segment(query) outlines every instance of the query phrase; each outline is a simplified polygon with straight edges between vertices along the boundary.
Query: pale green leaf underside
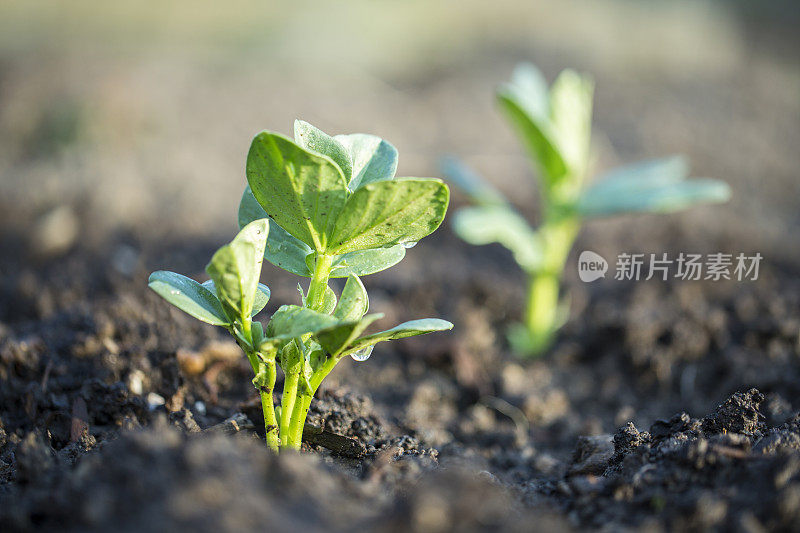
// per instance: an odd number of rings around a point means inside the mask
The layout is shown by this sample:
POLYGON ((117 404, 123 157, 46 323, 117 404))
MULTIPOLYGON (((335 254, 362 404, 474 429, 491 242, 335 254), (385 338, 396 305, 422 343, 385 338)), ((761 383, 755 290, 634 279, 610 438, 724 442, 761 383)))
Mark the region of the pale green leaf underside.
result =
MULTIPOLYGON (((307 257, 314 252, 310 247, 281 228, 275 221, 269 219, 269 233, 265 251, 265 258, 272 264, 297 275, 311 277, 312 273, 307 263, 307 257)), ((331 273, 332 278, 346 277, 352 274, 359 276, 369 275, 386 269, 398 263, 405 256, 405 249, 401 244, 393 247, 354 251, 337 257, 334 261, 331 273)), ((239 226, 243 227, 251 221, 267 217, 267 213, 256 200, 248 186, 243 193, 239 208, 238 217, 239 226)))
MULTIPOLYGON (((264 256, 271 264, 297 275, 308 277, 312 274, 306 262, 306 257, 313 253, 312 249, 306 244, 288 233, 273 220, 269 218, 269 233, 264 256)), ((239 227, 243 227, 253 220, 269 217, 266 212, 257 201, 248 185, 243 194, 239 205, 238 218, 239 227)))
POLYGON ((450 182, 454 184, 470 198, 472 202, 478 205, 503 205, 508 203, 505 197, 487 181, 460 160, 454 157, 444 157, 441 162, 441 170, 450 182))
POLYGON ((548 86, 545 78, 539 69, 534 65, 530 63, 520 63, 515 68, 512 74, 510 83, 505 86, 509 91, 513 92, 518 102, 528 115, 536 119, 545 120, 549 117, 550 107, 548 90, 548 86))
POLYGON ((210 324, 220 326, 227 326, 230 321, 227 317, 220 303, 214 294, 199 283, 185 276, 170 271, 157 271, 150 274, 148 286, 168 302, 197 319, 210 324))
MULTIPOLYGON (((266 285, 259 283, 257 287, 257 291, 255 295, 253 306, 251 313, 251 317, 261 312, 270 299, 271 293, 270 289, 266 285)), ((216 287, 213 280, 208 280, 202 283, 202 286, 206 288, 216 296, 216 287)))
POLYGON ((360 250, 340 255, 334 260, 331 273, 331 277, 336 278, 347 277, 351 275, 363 276, 379 272, 393 266, 399 262, 404 258, 406 251, 405 247, 401 245, 397 245, 387 248, 377 248, 366 250, 360 250))
POLYGON ((218 298, 230 319, 250 317, 254 305, 269 227, 267 219, 260 219, 250 223, 241 230, 231 243, 222 247, 216 252, 207 266, 206 271, 214 282, 218 298))
POLYGON ((512 252, 516 261, 524 269, 530 271, 535 269, 540 265, 542 256, 542 248, 539 238, 524 219, 509 207, 505 206, 479 206, 464 208, 458 211, 453 218, 453 227, 457 234, 468 243, 476 245, 483 245, 496 242, 504 246, 512 252))
POLYGON ((350 155, 352 163, 352 178, 348 184, 349 191, 354 191, 361 186, 378 181, 390 180, 394 178, 398 162, 398 152, 394 146, 377 136, 358 133, 360 134, 338 135, 333 137, 346 148, 350 155))
POLYGON ((339 167, 347 183, 350 183, 353 173, 351 155, 347 148, 340 141, 340 140, 329 135, 312 125, 302 120, 295 120, 294 125, 294 132, 295 142, 302 147, 314 152, 327 156, 335 162, 339 167))
POLYGON ((642 161, 618 167, 596 178, 594 182, 586 189, 585 196, 591 196, 597 193, 610 194, 627 192, 680 182, 687 178, 689 174, 689 165, 687 159, 681 155, 664 158, 642 161))
POLYGON ((583 76, 572 70, 568 69, 560 73, 550 89, 550 116, 554 142, 560 154, 574 176, 579 177, 584 175, 589 152, 594 84, 589 76, 583 76))
POLYGON ((342 356, 368 347, 384 341, 399 339, 440 331, 449 330, 453 328, 453 324, 447 321, 439 319, 430 318, 415 320, 403 323, 388 330, 365 336, 357 339, 340 352, 342 356))
POLYGON ((580 200, 577 206, 578 213, 583 216, 605 216, 623 213, 645 212, 664 213, 678 211, 696 204, 707 203, 722 203, 728 201, 731 195, 730 187, 722 181, 710 179, 694 179, 675 183, 657 184, 650 187, 639 187, 626 192, 616 190, 604 191, 600 189, 593 189, 591 195, 585 194, 580 200))
POLYGON ((439 179, 403 179, 399 180, 376 182, 363 186, 350 196, 336 223, 329 250, 332 254, 340 254, 364 249, 393 246, 405 242, 415 242, 428 235, 440 225, 444 217, 449 199, 449 190, 439 179))
POLYGON ((347 194, 347 183, 338 165, 326 156, 308 151, 280 134, 262 131, 254 139, 247 157, 246 174, 252 193, 269 217, 290 234, 316 250, 324 251, 336 220, 344 205, 347 194))

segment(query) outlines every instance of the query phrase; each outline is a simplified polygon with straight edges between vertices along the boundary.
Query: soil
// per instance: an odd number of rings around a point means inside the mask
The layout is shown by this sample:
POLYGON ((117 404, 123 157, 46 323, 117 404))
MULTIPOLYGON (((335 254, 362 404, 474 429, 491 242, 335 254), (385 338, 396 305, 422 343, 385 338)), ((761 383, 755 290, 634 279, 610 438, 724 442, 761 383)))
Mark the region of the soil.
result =
MULTIPOLYGON (((489 280, 468 269, 450 269, 448 278, 410 284, 385 274, 366 279, 375 307, 404 319, 405 311, 454 318, 459 332, 383 345, 368 362, 344 361, 313 401, 309 422, 329 432, 357 441, 357 453, 339 453, 307 443, 303 452, 271 456, 262 443, 263 428, 245 360, 222 333, 174 310, 145 289, 146 265, 164 263, 196 269, 213 248, 211 241, 191 250, 118 240, 105 247, 134 246, 136 268, 121 268, 108 256, 79 247, 56 262, 35 263, 20 240, 4 239, 0 355, 0 529, 122 530, 127 531, 187 529, 209 531, 271 528, 277 530, 530 530, 532 523, 543 529, 792 530, 800 523, 800 368, 798 361, 800 283, 773 262, 756 284, 728 284, 673 282, 570 284, 577 308, 555 348, 542 359, 526 362, 513 358, 500 331, 521 312, 515 294, 517 279, 508 256, 497 249, 483 255, 444 231, 416 250, 414 264, 437 266, 441 254, 509 273, 489 280), (216 430, 238 413, 237 431, 216 430)), ((267 267, 264 276, 276 289, 268 312, 284 299, 292 277, 267 267)))

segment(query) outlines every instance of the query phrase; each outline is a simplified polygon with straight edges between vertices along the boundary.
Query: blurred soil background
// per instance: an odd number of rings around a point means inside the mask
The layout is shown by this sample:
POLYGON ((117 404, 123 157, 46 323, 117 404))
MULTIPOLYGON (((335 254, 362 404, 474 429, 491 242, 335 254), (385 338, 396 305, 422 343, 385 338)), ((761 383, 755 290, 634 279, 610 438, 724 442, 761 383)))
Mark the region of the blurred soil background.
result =
MULTIPOLYGON (((122 528, 290 528, 298 512, 308 529, 505 527, 525 529, 534 515, 544 529, 591 527, 789 529, 800 522, 800 436, 795 416, 800 407, 800 8, 792 1, 366 1, 269 3, 242 0, 203 2, 0 2, 0 524, 21 530, 38 526, 106 529, 121 519, 122 528), (379 135, 399 148, 399 176, 438 176, 441 155, 456 154, 493 182, 533 221, 537 216, 535 180, 520 146, 494 105, 493 91, 521 60, 536 63, 551 81, 566 66, 586 71, 596 78, 594 138, 598 173, 622 163, 677 153, 689 155, 694 175, 725 179, 734 190, 731 203, 671 216, 635 216, 589 222, 576 245, 613 259, 618 253, 762 253, 759 282, 619 282, 609 278, 587 286, 576 280, 576 252, 566 270, 574 312, 557 345, 542 359, 526 364, 510 355, 503 330, 522 313, 524 281, 507 251, 497 246, 471 248, 454 237, 447 222, 391 270, 365 278, 373 310, 386 313, 385 325, 423 316, 441 316, 457 324, 452 333, 379 346, 366 364, 346 361, 332 374, 313 415, 317 423, 366 443, 366 456, 347 460, 328 453, 272 458, 245 436, 189 436, 248 408, 251 377, 219 330, 197 324, 147 292, 146 277, 153 270, 166 268, 200 278, 211 252, 234 235, 249 140, 262 128, 290 134, 295 117, 333 133, 367 132, 379 135)), ((262 280, 274 290, 267 312, 296 301, 296 278, 265 263, 262 280)), ((465 199, 455 191, 451 211, 465 199)))

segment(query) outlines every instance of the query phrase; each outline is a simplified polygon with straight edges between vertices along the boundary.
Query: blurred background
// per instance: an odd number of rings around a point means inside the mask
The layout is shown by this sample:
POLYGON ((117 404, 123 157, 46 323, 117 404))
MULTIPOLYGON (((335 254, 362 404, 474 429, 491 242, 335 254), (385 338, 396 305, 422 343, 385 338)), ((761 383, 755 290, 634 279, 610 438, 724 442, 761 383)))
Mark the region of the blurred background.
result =
POLYGON ((53 2, 6 0, 0 4, 0 228, 6 238, 25 236, 25 248, 43 258, 54 258, 78 244, 96 248, 113 234, 153 243, 164 237, 231 236, 235 230, 236 208, 243 184, 245 155, 253 135, 264 128, 290 134, 293 118, 300 117, 330 133, 369 132, 386 138, 400 150, 399 175, 436 176, 439 156, 457 154, 512 196, 525 212, 535 217, 535 185, 520 146, 494 106, 493 92, 519 61, 533 61, 552 79, 564 67, 575 67, 596 77, 595 140, 599 170, 641 158, 681 153, 690 155, 695 175, 726 179, 734 189, 734 201, 727 206, 694 210, 685 217, 644 217, 634 225, 625 220, 593 223, 582 240, 589 243, 598 232, 610 242, 639 237, 645 248, 663 227, 676 228, 688 247, 694 234, 735 252, 760 247, 769 260, 793 259, 800 243, 798 206, 800 150, 800 8, 796 2, 609 0, 495 1, 349 0, 335 3, 232 0, 225 2, 53 2))

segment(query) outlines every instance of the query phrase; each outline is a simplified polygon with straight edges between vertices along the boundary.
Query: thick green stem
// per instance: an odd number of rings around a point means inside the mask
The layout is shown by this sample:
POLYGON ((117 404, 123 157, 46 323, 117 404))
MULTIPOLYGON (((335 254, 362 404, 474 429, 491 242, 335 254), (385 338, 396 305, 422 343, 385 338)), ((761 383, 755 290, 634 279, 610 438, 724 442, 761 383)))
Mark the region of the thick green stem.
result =
POLYGON ((290 430, 290 418, 292 415, 297 393, 299 378, 299 374, 285 374, 283 393, 281 404, 280 437, 280 444, 283 449, 289 445, 290 430))
POLYGON ((540 272, 530 275, 527 306, 525 321, 529 336, 530 349, 533 354, 541 353, 549 344, 554 332, 558 305, 560 280, 557 274, 540 272))
POLYGON ((540 230, 544 250, 542 266, 530 273, 525 324, 528 339, 524 348, 531 355, 539 355, 550 346, 555 333, 560 328, 559 299, 561 281, 565 264, 580 226, 580 221, 575 217, 567 217, 554 221, 544 223, 540 230))
POLYGON ((299 450, 302 442, 302 433, 305 422, 310 406, 312 395, 306 393, 300 392, 297 396, 291 418, 289 430, 290 442, 290 447, 299 450))
POLYGON ((315 371, 310 380, 310 385, 313 393, 315 393, 324 378, 331 372, 340 359, 330 355, 324 364, 315 371))
POLYGON ((309 408, 312 396, 300 390, 296 397, 291 414, 290 422, 288 430, 288 442, 286 447, 299 450, 302 442, 302 431, 309 408))
POLYGON ((269 448, 277 452, 280 446, 279 427, 273 402, 273 393, 276 380, 276 365, 274 357, 262 352, 262 358, 255 357, 259 365, 255 381, 260 393, 265 426, 266 441, 269 448))
POLYGON ((327 289, 333 257, 325 254, 317 254, 315 260, 315 267, 306 298, 306 307, 315 310, 321 309, 324 301, 325 293, 327 289))

